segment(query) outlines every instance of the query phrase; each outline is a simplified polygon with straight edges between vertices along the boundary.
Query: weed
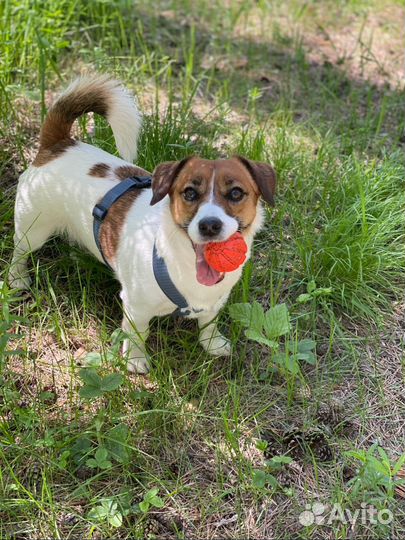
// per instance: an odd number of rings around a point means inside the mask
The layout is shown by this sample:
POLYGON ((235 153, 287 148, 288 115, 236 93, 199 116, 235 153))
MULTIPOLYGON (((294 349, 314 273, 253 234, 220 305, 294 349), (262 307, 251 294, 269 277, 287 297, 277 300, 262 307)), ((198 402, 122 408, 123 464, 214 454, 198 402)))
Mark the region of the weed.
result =
MULTIPOLYGON (((6 0, 0 3, 0 479, 0 537, 75 538, 101 536, 142 537, 139 524, 159 514, 160 536, 285 538, 286 534, 299 536, 379 538, 388 532, 369 525, 361 529, 337 526, 298 530, 298 508, 317 494, 352 505, 366 498, 395 511, 390 536, 404 537, 405 513, 394 497, 399 456, 387 458, 380 449, 362 450, 366 440, 378 438, 390 457, 403 454, 403 386, 404 190, 405 162, 403 157, 405 120, 403 89, 396 82, 401 76, 402 18, 399 1, 306 2, 262 0, 241 2, 170 0, 154 4, 141 0, 54 1, 6 0), (276 209, 265 209, 265 227, 255 238, 253 255, 231 297, 231 323, 226 308, 218 321, 236 346, 228 361, 209 358, 197 344, 193 322, 153 321, 150 342, 154 368, 147 378, 128 376, 119 353, 122 338, 117 284, 94 258, 56 238, 29 259, 33 283, 30 295, 20 299, 6 285, 13 244, 13 210, 16 179, 36 155, 40 123, 56 93, 83 70, 113 73, 135 92, 145 117, 137 163, 150 171, 161 162, 195 153, 211 159, 236 154, 273 163, 278 175, 276 209), (264 461, 264 441, 254 442, 268 429, 282 442, 296 432, 326 433, 334 454, 326 463, 311 450, 311 461, 300 462, 300 451, 289 464, 285 455, 264 461), (326 417, 312 416, 319 403, 337 400, 350 418, 352 429, 333 430, 326 417), (340 471, 341 461, 356 461, 358 470, 349 484, 340 471), (281 472, 298 472, 289 490, 281 488, 281 472), (355 452, 341 457, 349 446, 355 452)), ((98 117, 79 121, 79 138, 116 154, 111 128, 98 117)))

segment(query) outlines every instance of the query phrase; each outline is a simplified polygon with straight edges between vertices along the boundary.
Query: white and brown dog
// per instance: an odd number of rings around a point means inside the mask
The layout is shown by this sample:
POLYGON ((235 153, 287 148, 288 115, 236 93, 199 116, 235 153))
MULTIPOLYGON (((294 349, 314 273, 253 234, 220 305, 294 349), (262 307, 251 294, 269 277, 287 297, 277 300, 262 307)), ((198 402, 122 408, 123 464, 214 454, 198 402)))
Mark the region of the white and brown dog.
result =
MULTIPOLYGON (((241 275, 242 267, 232 272, 220 274, 209 266, 203 256, 204 243, 226 240, 237 231, 241 232, 248 246, 248 256, 253 238, 264 220, 259 196, 272 205, 275 187, 275 173, 270 165, 236 157, 220 160, 209 160, 196 157, 189 157, 179 162, 168 162, 158 165, 152 175, 152 189, 131 190, 112 205, 100 229, 99 239, 103 255, 113 269, 122 287, 121 295, 124 311, 123 328, 127 336, 123 344, 129 370, 145 374, 149 369, 145 344, 151 317, 171 314, 176 307, 158 284, 152 270, 153 249, 164 261, 172 282, 193 310, 189 316, 198 319, 201 345, 211 354, 219 356, 230 354, 230 344, 217 330, 215 318, 241 275)), ((16 288, 28 288, 27 259, 29 253, 38 249, 53 235, 63 232, 91 252, 98 260, 103 260, 93 234, 93 207, 115 186, 126 177, 150 175, 146 171, 131 164, 136 155, 141 118, 132 96, 115 81, 102 76, 77 79, 59 98, 50 110, 41 131, 39 151, 34 163, 20 176, 15 207, 15 249, 10 271, 10 283, 16 288), (105 116, 112 128, 118 150, 125 161, 88 144, 74 140, 71 136, 72 123, 80 116, 91 111, 105 116)))

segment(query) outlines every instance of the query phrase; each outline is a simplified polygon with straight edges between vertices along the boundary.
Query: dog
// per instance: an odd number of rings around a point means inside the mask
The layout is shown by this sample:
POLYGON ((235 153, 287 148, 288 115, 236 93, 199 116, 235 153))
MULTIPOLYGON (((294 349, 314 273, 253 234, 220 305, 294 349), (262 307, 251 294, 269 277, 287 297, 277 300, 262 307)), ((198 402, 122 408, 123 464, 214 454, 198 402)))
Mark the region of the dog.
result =
POLYGON ((52 236, 63 233, 93 254, 101 262, 105 261, 113 270, 122 287, 121 294, 124 314, 122 326, 125 335, 123 350, 129 371, 146 374, 150 369, 145 343, 151 317, 169 315, 178 305, 165 292, 152 270, 152 260, 164 261, 166 276, 174 290, 184 298, 191 309, 184 310, 186 317, 198 319, 200 343, 207 352, 216 356, 228 356, 231 351, 230 342, 217 330, 216 317, 241 275, 243 266, 232 272, 220 273, 209 266, 203 255, 204 244, 225 241, 237 231, 241 233, 248 247, 249 259, 253 238, 263 224, 262 199, 270 205, 274 204, 276 175, 272 165, 236 156, 226 159, 210 160, 195 156, 159 164, 152 174, 133 164, 137 151, 137 142, 141 127, 141 115, 131 94, 116 81, 106 76, 87 76, 75 80, 51 107, 41 129, 39 150, 33 163, 19 178, 15 207, 14 253, 8 278, 12 287, 26 290, 31 285, 26 265, 29 254, 38 249, 52 236), (88 111, 104 116, 111 126, 121 159, 98 148, 74 139, 71 134, 73 122, 88 111), (151 187, 129 190, 113 204, 101 225, 98 240, 93 233, 93 209, 107 193, 129 177, 151 177, 151 187))

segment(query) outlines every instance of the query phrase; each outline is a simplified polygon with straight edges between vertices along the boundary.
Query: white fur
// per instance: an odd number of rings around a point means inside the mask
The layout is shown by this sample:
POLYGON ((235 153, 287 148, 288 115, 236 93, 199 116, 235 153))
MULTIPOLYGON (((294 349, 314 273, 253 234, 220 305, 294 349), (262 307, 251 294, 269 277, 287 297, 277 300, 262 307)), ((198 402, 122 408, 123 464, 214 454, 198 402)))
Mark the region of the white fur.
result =
POLYGON ((199 224, 202 219, 210 217, 214 217, 220 219, 223 225, 220 233, 215 239, 215 241, 225 241, 238 230, 239 225, 237 220, 227 214, 221 206, 208 201, 207 203, 201 205, 188 227, 188 234, 194 243, 204 243, 208 240, 202 236, 199 231, 199 224))
MULTIPOLYGON (((214 319, 226 301, 231 290, 241 276, 242 268, 226 274, 222 281, 211 287, 201 285, 196 278, 196 258, 191 242, 175 223, 171 216, 168 196, 154 206, 150 206, 151 190, 146 188, 136 200, 129 211, 123 226, 114 268, 116 276, 122 286, 121 296, 123 303, 124 315, 123 328, 129 335, 124 344, 124 352, 128 357, 128 369, 145 374, 149 368, 145 346, 150 319, 154 316, 169 314, 176 308, 161 290, 154 278, 152 267, 152 251, 155 239, 159 255, 164 257, 173 282, 186 299, 190 306, 204 311, 196 315, 201 329, 200 342, 205 349, 215 355, 225 355, 230 353, 230 343, 218 333, 214 319)), ((29 286, 26 262, 29 253, 41 247, 50 236, 63 232, 92 253, 98 260, 103 261, 93 238, 92 209, 107 191, 117 184, 117 180, 97 178, 88 175, 89 170, 97 163, 107 163, 113 168, 128 163, 97 148, 81 142, 69 148, 59 157, 40 167, 31 166, 20 176, 15 207, 15 250, 10 272, 10 282, 16 287, 25 288, 29 286)), ((238 224, 215 205, 209 203, 201 207, 199 214, 216 211, 226 224, 226 234, 233 234, 238 224)), ((259 202, 256 217, 246 238, 249 250, 254 236, 262 221, 262 210, 259 202)), ((119 124, 117 112, 115 131, 117 141, 124 140, 129 129, 129 124, 119 124)), ((124 114, 127 98, 117 94, 115 111, 124 114)), ((121 146, 120 150, 124 155, 127 151, 121 146)))

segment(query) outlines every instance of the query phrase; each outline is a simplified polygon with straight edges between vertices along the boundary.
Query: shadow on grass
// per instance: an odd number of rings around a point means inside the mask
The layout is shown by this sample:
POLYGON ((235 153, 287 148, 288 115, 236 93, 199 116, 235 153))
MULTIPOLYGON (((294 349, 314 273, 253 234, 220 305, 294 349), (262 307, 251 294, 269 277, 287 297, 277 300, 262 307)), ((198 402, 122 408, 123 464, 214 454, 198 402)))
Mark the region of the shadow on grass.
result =
POLYGON ((276 38, 265 40, 258 37, 251 39, 233 36, 231 32, 222 27, 220 36, 206 19, 193 24, 179 14, 173 18, 162 15, 153 16, 147 11, 138 11, 137 15, 142 21, 144 30, 143 39, 152 52, 160 52, 173 62, 174 75, 183 73, 189 60, 185 51, 178 46, 179 41, 187 42, 188 37, 195 33, 194 73, 196 77, 202 75, 201 92, 204 97, 217 94, 224 96, 233 109, 242 114, 246 114, 251 106, 262 120, 266 121, 270 117, 272 122, 277 122, 277 114, 285 114, 294 124, 312 127, 323 135, 330 133, 335 136, 341 154, 349 154, 355 151, 364 151, 371 156, 380 156, 382 152, 398 147, 405 148, 405 111, 403 104, 405 93, 403 89, 391 89, 388 83, 382 86, 350 74, 343 60, 335 65, 326 59, 321 63, 309 59, 309 52, 299 40, 277 33, 276 38), (159 27, 159 38, 157 42, 154 31, 159 27))

